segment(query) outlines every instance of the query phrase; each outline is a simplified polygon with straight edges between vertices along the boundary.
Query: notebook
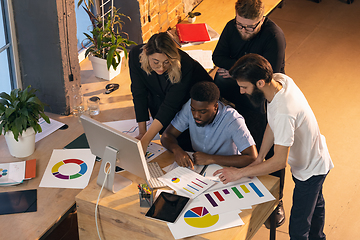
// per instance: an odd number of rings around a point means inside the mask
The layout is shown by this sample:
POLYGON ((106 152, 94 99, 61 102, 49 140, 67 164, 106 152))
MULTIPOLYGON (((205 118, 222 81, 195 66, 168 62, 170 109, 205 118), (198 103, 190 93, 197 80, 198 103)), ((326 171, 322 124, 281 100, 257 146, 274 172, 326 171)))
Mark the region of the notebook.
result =
POLYGON ((210 41, 210 36, 207 27, 208 26, 204 23, 198 23, 196 24, 177 24, 176 27, 177 32, 179 39, 181 43, 192 42, 201 42, 210 41))

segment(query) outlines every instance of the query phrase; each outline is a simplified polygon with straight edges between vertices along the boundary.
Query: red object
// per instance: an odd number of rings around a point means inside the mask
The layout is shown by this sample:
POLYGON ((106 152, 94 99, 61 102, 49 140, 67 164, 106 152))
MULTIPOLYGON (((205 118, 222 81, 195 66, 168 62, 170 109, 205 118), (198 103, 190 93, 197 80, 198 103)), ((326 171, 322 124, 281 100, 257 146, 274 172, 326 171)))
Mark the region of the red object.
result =
POLYGON ((205 23, 198 23, 196 24, 177 24, 176 27, 177 32, 179 39, 181 43, 194 42, 201 42, 210 41, 210 36, 208 32, 207 27, 205 23))
POLYGON ((25 180, 33 178, 36 176, 36 159, 31 159, 33 160, 28 160, 26 161, 25 170, 25 180))

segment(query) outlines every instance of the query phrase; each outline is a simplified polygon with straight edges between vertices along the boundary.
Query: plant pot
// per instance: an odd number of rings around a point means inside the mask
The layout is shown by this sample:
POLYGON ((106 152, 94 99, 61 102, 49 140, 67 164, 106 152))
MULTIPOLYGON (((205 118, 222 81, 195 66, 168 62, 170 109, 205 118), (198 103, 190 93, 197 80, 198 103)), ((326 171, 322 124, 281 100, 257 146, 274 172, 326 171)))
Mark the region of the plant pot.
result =
POLYGON ((196 16, 192 18, 188 17, 188 22, 190 23, 194 23, 196 19, 196 16))
MULTIPOLYGON (((120 73, 121 67, 121 61, 120 63, 117 67, 115 71, 111 65, 109 71, 107 68, 107 63, 106 59, 102 59, 91 55, 89 57, 90 62, 91 61, 94 73, 96 77, 106 80, 110 80, 112 79, 120 73)), ((120 62, 125 54, 122 51, 120 54, 121 57, 120 62)))
POLYGON ((5 133, 5 138, 10 154, 15 157, 19 158, 23 158, 29 156, 34 153, 35 149, 35 132, 33 128, 29 127, 18 137, 18 141, 16 141, 12 132, 13 131, 9 131, 5 133))

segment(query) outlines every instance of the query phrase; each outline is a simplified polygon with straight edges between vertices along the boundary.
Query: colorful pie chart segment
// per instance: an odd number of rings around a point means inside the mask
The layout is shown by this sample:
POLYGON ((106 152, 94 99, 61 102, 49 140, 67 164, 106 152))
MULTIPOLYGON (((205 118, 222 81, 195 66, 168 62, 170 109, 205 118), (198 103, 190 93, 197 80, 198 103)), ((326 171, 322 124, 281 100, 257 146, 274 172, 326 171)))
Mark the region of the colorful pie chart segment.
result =
POLYGON ((60 179, 75 179, 85 174, 87 170, 87 166, 85 162, 81 160, 77 159, 66 159, 55 164, 52 169, 52 174, 56 177, 60 179), (60 167, 66 164, 70 164, 71 163, 76 164, 80 166, 80 169, 78 173, 74 173, 73 175, 65 175, 60 173, 59 170, 60 167))
POLYGON ((0 168, 0 178, 7 175, 8 170, 6 169, 4 169, 0 168))
POLYGON ((184 218, 185 222, 189 225, 196 228, 205 228, 210 227, 217 223, 219 219, 219 215, 211 215, 205 207, 196 207, 189 210, 185 213, 184 218))
POLYGON ((181 179, 175 177, 170 180, 174 183, 178 183, 180 180, 181 179))

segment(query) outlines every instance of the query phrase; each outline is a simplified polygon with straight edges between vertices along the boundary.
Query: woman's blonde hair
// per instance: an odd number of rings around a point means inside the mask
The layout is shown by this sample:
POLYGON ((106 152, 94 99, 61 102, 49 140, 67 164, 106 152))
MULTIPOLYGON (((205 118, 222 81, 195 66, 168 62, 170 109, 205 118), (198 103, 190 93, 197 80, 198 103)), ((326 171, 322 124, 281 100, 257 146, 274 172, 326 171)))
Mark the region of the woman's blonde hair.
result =
POLYGON ((175 43, 171 37, 165 32, 160 32, 162 33, 155 34, 151 37, 147 43, 142 47, 142 51, 140 55, 140 59, 141 67, 149 76, 153 70, 150 66, 149 61, 149 56, 155 53, 160 53, 165 54, 168 58, 171 65, 167 71, 169 79, 172 84, 180 82, 181 78, 181 58, 175 43))

